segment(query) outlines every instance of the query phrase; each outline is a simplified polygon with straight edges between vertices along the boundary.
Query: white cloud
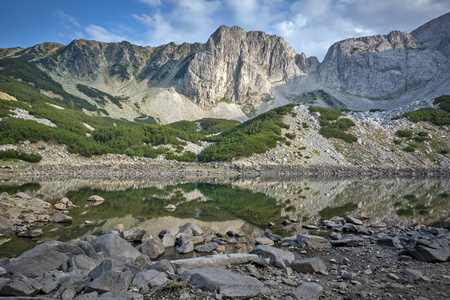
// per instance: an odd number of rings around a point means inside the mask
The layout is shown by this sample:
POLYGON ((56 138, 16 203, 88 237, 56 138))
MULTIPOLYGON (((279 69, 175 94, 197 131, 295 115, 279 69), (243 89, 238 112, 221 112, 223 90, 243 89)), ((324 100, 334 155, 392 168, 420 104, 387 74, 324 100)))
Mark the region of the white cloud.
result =
POLYGON ((161 6, 162 6, 161 0, 139 0, 137 1, 148 5, 152 7, 161 6))
POLYGON ((93 39, 98 41, 107 42, 118 42, 123 41, 128 39, 122 36, 118 35, 117 35, 99 26, 91 24, 85 28, 85 30, 88 34, 89 39, 93 39))
POLYGON ((84 37, 80 23, 72 16, 71 16, 60 10, 56 10, 56 16, 58 17, 59 21, 59 25, 58 27, 63 29, 65 31, 58 34, 60 37, 68 36, 72 39, 81 39, 84 37))
POLYGON ((64 25, 68 25, 69 24, 74 26, 80 28, 81 26, 75 18, 67 14, 60 10, 57 10, 56 13, 57 15, 60 19, 63 24, 64 22, 64 25))

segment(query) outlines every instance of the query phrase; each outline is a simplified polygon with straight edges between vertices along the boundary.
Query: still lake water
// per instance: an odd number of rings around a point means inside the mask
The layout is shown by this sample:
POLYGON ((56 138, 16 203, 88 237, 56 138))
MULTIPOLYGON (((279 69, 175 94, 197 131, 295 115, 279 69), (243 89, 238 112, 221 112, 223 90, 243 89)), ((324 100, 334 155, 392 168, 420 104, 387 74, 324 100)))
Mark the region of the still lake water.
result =
POLYGON ((161 229, 182 225, 190 221, 197 221, 207 233, 225 233, 229 230, 243 232, 250 237, 259 237, 267 227, 269 221, 277 224, 270 230, 283 236, 289 236, 304 231, 301 226, 309 224, 320 224, 322 220, 336 215, 340 216, 350 213, 363 213, 371 217, 370 223, 384 222, 396 225, 427 224, 450 224, 450 182, 448 178, 409 178, 372 179, 368 178, 348 179, 319 178, 267 179, 235 179, 203 178, 192 181, 172 178, 155 180, 135 179, 113 179, 85 180, 81 179, 59 180, 36 180, 32 182, 9 181, 0 183, 0 192, 16 193, 20 191, 52 203, 64 197, 69 198, 80 209, 71 209, 69 215, 73 217, 73 223, 67 227, 48 225, 43 227, 44 235, 38 239, 19 238, 13 235, 0 239, 0 257, 11 257, 16 256, 35 246, 37 242, 52 240, 69 241, 83 239, 87 234, 100 235, 107 232, 119 224, 123 224, 125 229, 140 226, 156 237, 161 229), (106 201, 96 206, 90 206, 86 199, 92 195, 99 195, 106 201), (286 219, 295 219, 299 222, 283 227, 280 222, 286 219), (177 209, 171 213, 163 208, 169 204, 177 205, 177 209), (85 220, 94 221, 95 225, 84 225, 85 220))

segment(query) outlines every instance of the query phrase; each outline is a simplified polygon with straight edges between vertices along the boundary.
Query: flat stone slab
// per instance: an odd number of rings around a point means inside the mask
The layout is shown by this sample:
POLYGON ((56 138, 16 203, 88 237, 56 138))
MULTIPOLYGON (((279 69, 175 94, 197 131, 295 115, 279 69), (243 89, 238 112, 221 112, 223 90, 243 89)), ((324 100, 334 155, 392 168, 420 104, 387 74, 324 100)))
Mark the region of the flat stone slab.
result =
POLYGON ((203 268, 198 268, 184 271, 181 275, 184 279, 190 277, 189 285, 209 291, 217 291, 225 297, 223 298, 241 299, 245 299, 258 296, 268 292, 268 290, 263 283, 253 277, 240 275, 227 270, 210 267, 203 268))
POLYGON ((314 300, 319 299, 322 294, 323 290, 323 287, 316 283, 306 282, 304 282, 296 289, 291 293, 291 296, 295 299, 310 300, 314 300))
POLYGON ((320 258, 316 257, 311 257, 313 258, 309 258, 301 260, 294 260, 292 263, 292 269, 300 273, 314 273, 320 271, 326 271, 326 267, 324 263, 320 258))
POLYGON ((213 255, 195 258, 175 260, 170 262, 178 268, 185 268, 189 269, 194 268, 225 266, 230 264, 234 265, 235 264, 244 264, 254 260, 258 259, 258 256, 253 254, 246 254, 237 253, 231 254, 213 255))

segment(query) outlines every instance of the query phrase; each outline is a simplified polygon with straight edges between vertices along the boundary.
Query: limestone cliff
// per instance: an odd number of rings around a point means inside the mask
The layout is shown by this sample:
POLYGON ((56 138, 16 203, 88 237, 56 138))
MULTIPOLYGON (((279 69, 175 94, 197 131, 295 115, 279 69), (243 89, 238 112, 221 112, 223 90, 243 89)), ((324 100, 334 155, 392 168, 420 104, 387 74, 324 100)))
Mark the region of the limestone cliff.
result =
POLYGON ((343 90, 351 94, 372 99, 381 99, 392 98, 411 90, 424 85, 435 77, 443 67, 446 67, 447 59, 442 53, 428 48, 418 47, 412 35, 402 31, 393 31, 387 35, 378 35, 366 37, 349 39, 338 42, 331 46, 319 68, 319 82, 327 87, 343 90))
POLYGON ((305 54, 299 55, 289 46, 283 38, 257 31, 247 32, 239 27, 233 27, 221 26, 208 40, 201 52, 197 53, 191 62, 183 79, 178 86, 178 90, 192 99, 202 107, 212 107, 222 98, 238 104, 255 104, 270 97, 270 90, 272 86, 286 83, 307 71, 307 63, 305 54))

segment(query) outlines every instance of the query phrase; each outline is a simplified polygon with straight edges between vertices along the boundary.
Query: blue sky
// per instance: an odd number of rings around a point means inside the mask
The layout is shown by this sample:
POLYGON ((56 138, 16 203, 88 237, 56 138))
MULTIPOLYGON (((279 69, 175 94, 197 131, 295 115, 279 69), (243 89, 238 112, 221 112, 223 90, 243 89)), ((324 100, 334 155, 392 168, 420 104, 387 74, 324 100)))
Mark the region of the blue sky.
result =
POLYGON ((297 53, 305 52, 307 56, 318 56, 321 61, 329 46, 335 42, 346 38, 377 34, 386 34, 395 29, 410 31, 430 20, 450 11, 450 1, 446 0, 75 0, 0 0, 0 48, 9 47, 29 47, 38 43, 51 41, 67 44, 74 39, 92 39, 105 42, 111 42, 127 40, 135 44, 155 46, 171 42, 206 42, 209 36, 222 24, 230 26, 237 25, 248 31, 259 30, 284 37, 297 53))

